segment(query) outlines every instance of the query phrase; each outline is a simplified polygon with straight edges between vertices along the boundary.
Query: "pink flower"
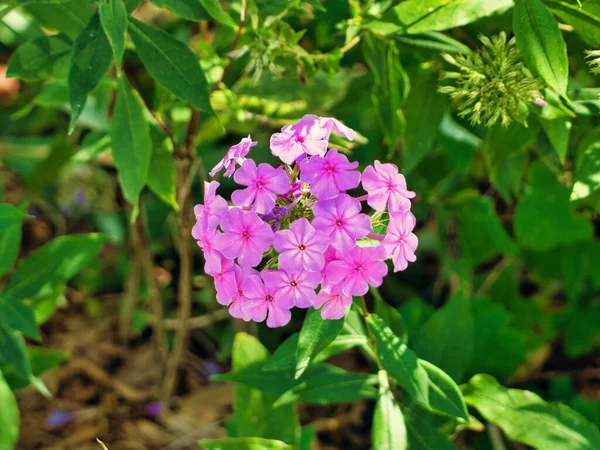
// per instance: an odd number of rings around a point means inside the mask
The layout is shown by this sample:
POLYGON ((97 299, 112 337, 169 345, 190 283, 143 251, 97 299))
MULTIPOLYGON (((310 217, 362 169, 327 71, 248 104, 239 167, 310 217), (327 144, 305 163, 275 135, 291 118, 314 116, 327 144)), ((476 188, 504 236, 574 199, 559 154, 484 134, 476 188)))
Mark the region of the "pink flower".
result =
POLYGON ((225 306, 230 305, 237 293, 235 278, 235 272, 234 270, 236 266, 233 261, 223 257, 221 257, 221 269, 216 273, 210 274, 213 276, 216 290, 216 298, 219 303, 225 306))
POLYGON ((321 127, 327 130, 327 134, 325 139, 329 139, 331 132, 334 132, 339 135, 344 137, 352 142, 356 137, 356 132, 339 121, 337 119, 328 117, 321 117, 319 120, 321 127))
POLYGON ((275 298, 284 302, 288 299, 292 299, 295 306, 301 308, 307 308, 311 306, 313 300, 316 295, 316 289, 320 282, 320 273, 304 271, 295 272, 286 270, 285 266, 276 271, 269 271, 265 276, 266 283, 275 288, 275 298))
POLYGON ((418 245, 418 238, 412 231, 416 224, 416 220, 413 214, 407 210, 395 216, 390 216, 390 219, 385 237, 381 244, 385 247, 388 257, 392 259, 395 272, 405 270, 410 262, 416 261, 415 251, 418 245))
POLYGON ((380 245, 375 247, 355 247, 351 250, 340 254, 340 259, 329 263, 326 268, 326 276, 331 283, 341 285, 341 289, 343 294, 351 296, 361 296, 367 293, 369 285, 377 287, 381 285, 383 281, 383 277, 387 274, 388 270, 387 266, 383 261, 386 257, 384 246, 380 245))
POLYGON ((222 160, 210 171, 209 175, 213 177, 221 170, 224 168, 226 169, 224 176, 227 177, 231 177, 235 171, 235 166, 237 162, 240 166, 246 161, 245 157, 253 146, 255 146, 258 142, 252 140, 249 134, 248 138, 243 138, 238 144, 231 146, 222 160))
POLYGON ((336 150, 332 148, 324 157, 318 156, 314 156, 309 159, 305 160, 300 164, 301 170, 301 179, 306 183, 310 184, 310 190, 319 200, 323 200, 335 198, 341 192, 358 187, 361 176, 360 172, 355 170, 358 166, 358 162, 354 162, 350 163, 347 157, 336 150))
POLYGON ((238 258, 238 263, 242 266, 246 266, 253 267, 259 264, 262 259, 263 252, 269 249, 273 241, 273 232, 269 225, 261 220, 254 211, 244 211, 238 208, 234 208, 224 215, 221 221, 221 227, 224 232, 216 237, 213 245, 222 252, 224 256, 230 259, 238 258))
POLYGON ((372 229, 370 219, 366 214, 360 213, 361 209, 361 204, 357 199, 353 198, 346 194, 340 194, 337 198, 330 200, 323 200, 317 202, 313 209, 315 217, 312 222, 314 228, 323 232, 332 239, 332 245, 342 253, 352 248, 356 245, 356 240, 365 237, 372 229))
POLYGON ((290 165, 300 156, 304 154, 315 155, 321 155, 326 152, 328 143, 325 139, 329 134, 327 130, 321 127, 318 117, 313 115, 306 115, 293 125, 287 125, 283 127, 281 133, 276 133, 272 135, 270 142, 270 147, 273 154, 278 157, 285 163, 290 165))
POLYGON ((397 166, 388 163, 382 164, 376 160, 374 164, 375 168, 368 166, 364 171, 362 177, 362 184, 368 195, 367 201, 370 206, 378 211, 384 211, 387 205, 391 214, 411 208, 411 204, 410 199, 415 198, 415 193, 407 190, 406 182, 404 176, 399 173, 397 166))
POLYGON ((321 316, 324 319, 329 319, 334 320, 341 319, 346 313, 346 307, 349 307, 352 303, 352 297, 340 293, 336 294, 331 294, 322 289, 313 301, 314 308, 318 309, 322 307, 321 316))
POLYGON ((221 234, 218 230, 219 218, 215 216, 207 216, 203 214, 197 216, 197 221, 192 230, 192 236, 197 240, 198 246, 202 249, 205 260, 205 272, 208 274, 213 274, 221 272, 221 254, 216 246, 216 242, 221 235, 221 234))
POLYGON ((275 296, 276 286, 271 281, 270 271, 262 272, 261 276, 253 275, 248 276, 243 283, 243 290, 247 299, 244 305, 244 313, 251 319, 257 322, 263 322, 267 317, 267 326, 272 328, 286 325, 291 320, 291 313, 290 309, 294 306, 292 298, 283 296, 275 296))
POLYGON ((254 161, 249 159, 242 166, 234 175, 235 182, 248 187, 242 190, 237 190, 232 193, 232 199, 235 205, 249 207, 254 203, 254 210, 259 214, 268 214, 274 208, 276 201, 276 194, 282 195, 288 193, 290 186, 289 179, 282 167, 274 168, 268 164, 262 163, 257 167, 254 161))
POLYGON ((250 317, 244 312, 244 306, 248 299, 244 294, 243 289, 243 284, 246 277, 251 273, 258 276, 258 272, 248 268, 245 272, 241 267, 236 264, 234 267, 234 273, 233 286, 234 294, 229 305, 229 312, 232 317, 249 321, 250 317))
POLYGON ((287 230, 282 230, 275 233, 274 242, 275 249, 280 252, 279 259, 279 265, 291 271, 299 271, 304 269, 310 272, 317 272, 322 270, 325 263, 323 255, 328 245, 328 238, 321 233, 316 231, 306 218, 302 218, 293 222, 287 230))
POLYGON ((230 209, 225 199, 218 195, 216 195, 216 190, 220 185, 217 181, 208 182, 204 181, 204 204, 199 204, 194 207, 194 212, 197 217, 203 214, 207 214, 209 216, 215 216, 221 219, 224 214, 230 209))

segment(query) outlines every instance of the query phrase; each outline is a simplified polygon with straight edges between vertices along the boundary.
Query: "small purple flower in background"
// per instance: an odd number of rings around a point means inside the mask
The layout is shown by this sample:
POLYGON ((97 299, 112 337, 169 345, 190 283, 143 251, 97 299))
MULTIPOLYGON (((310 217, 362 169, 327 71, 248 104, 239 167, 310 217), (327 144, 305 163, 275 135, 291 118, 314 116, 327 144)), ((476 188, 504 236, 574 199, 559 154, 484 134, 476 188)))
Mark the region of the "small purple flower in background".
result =
POLYGON ((393 164, 382 164, 376 160, 374 164, 375 168, 368 166, 364 171, 362 177, 362 184, 368 195, 368 204, 377 211, 384 211, 387 206, 391 214, 405 210, 410 209, 411 205, 410 199, 415 198, 415 193, 407 190, 406 182, 404 176, 400 174, 397 167, 393 164))
POLYGON ((144 409, 146 417, 156 421, 159 417, 162 411, 163 407, 162 408, 162 403, 158 401, 153 401, 146 404, 146 405, 144 409))
POLYGON ((311 306, 313 300, 316 295, 316 289, 320 282, 320 275, 318 272, 298 271, 288 271, 281 267, 276 271, 268 271, 265 276, 268 284, 274 287, 275 291, 275 297, 282 302, 289 298, 293 299, 294 305, 300 308, 307 308, 311 306), (284 299, 279 298, 284 296, 284 299))
POLYGON ((270 327, 280 327, 290 322, 293 308, 320 307, 322 319, 341 319, 352 304, 352 296, 363 296, 370 286, 379 287, 388 271, 385 258, 393 261, 395 271, 403 270, 416 259, 417 236, 413 233, 416 221, 410 210, 413 192, 408 191, 404 177, 393 164, 383 164, 377 161, 360 173, 357 164, 335 149, 327 150, 331 132, 352 140, 357 136, 354 131, 334 118, 306 115, 295 124, 286 126, 270 140, 272 153, 285 163, 277 167, 244 158, 254 143, 249 137, 229 149, 224 159, 211 171, 211 176, 225 168, 225 176, 234 175, 233 180, 244 187, 232 193, 233 208, 217 192, 218 182, 205 183, 204 204, 195 206, 196 222, 192 232, 205 256, 205 272, 214 278, 217 300, 221 304, 229 307, 230 316, 248 321, 265 322, 270 327), (361 182, 366 194, 355 199, 346 192, 360 187, 361 182), (364 200, 374 210, 389 213, 368 215, 362 212, 364 200), (374 224, 379 229, 387 225, 386 234, 372 234, 374 224))
POLYGON ((275 233, 274 242, 275 249, 280 252, 279 259, 280 265, 288 270, 297 271, 304 269, 313 272, 317 272, 323 269, 325 262, 323 254, 328 245, 328 239, 322 234, 316 231, 306 218, 301 218, 291 224, 290 229, 279 231, 275 233))
POLYGON ((56 430, 65 426, 75 421, 76 417, 75 413, 71 411, 61 410, 54 409, 49 413, 44 422, 45 428, 49 430, 56 430))
POLYGON ((341 286, 342 293, 353 296, 361 296, 367 293, 369 285, 376 287, 381 285, 384 277, 388 271, 387 265, 383 262, 386 258, 386 253, 384 247, 380 245, 375 247, 355 247, 351 250, 340 254, 340 259, 327 264, 326 275, 331 283, 341 286))
POLYGON ((261 276, 251 275, 247 277, 243 284, 244 293, 248 299, 244 304, 244 312, 253 320, 257 322, 261 322, 267 319, 267 326, 272 328, 286 325, 291 320, 291 313, 290 309, 294 306, 293 299, 289 297, 279 296, 275 296, 277 288, 272 282, 270 271, 261 272, 261 276))
POLYGON ((356 188, 360 183, 361 173, 355 170, 358 166, 358 162, 354 162, 350 163, 347 157, 336 150, 332 148, 324 157, 316 156, 304 161, 300 164, 301 170, 301 179, 306 183, 310 184, 310 191, 317 199, 322 200, 332 199, 338 196, 340 192, 356 188))
POLYGON ((415 216, 408 210, 394 216, 391 216, 386 235, 381 244, 386 248, 387 256, 391 258, 394 264, 394 271, 401 271, 407 269, 408 263, 416 261, 415 251, 418 245, 418 238, 412 231, 416 224, 415 216))
POLYGON ((334 320, 341 319, 346 313, 346 308, 352 304, 352 297, 341 293, 331 294, 322 289, 313 301, 313 307, 317 309, 321 308, 321 315, 323 319, 329 319, 334 320))
POLYGON ((221 219, 225 213, 230 209, 225 199, 218 195, 216 195, 216 191, 220 184, 215 181, 209 183, 205 181, 204 184, 204 204, 199 204, 194 207, 194 212, 196 216, 200 216, 204 214, 208 216, 215 216, 221 219))
POLYGON ((233 259, 238 258, 238 263, 242 266, 256 267, 262 259, 263 252, 269 249, 273 241, 273 232, 267 223, 263 222, 254 211, 244 211, 238 208, 235 208, 226 213, 221 221, 221 227, 225 233, 217 235, 214 241, 214 247, 221 251, 226 258, 233 259))
POLYGON ((211 177, 214 177, 217 173, 223 169, 226 169, 224 176, 227 177, 231 177, 235 171, 236 164, 241 166, 246 160, 245 156, 249 153, 250 149, 258 143, 252 140, 249 134, 248 138, 244 138, 237 144, 230 147, 225 156, 209 173, 211 177))
POLYGON ((346 251, 356 246, 356 240, 363 238, 372 230, 370 218, 365 214, 360 213, 361 209, 361 204, 357 199, 353 198, 346 194, 341 194, 333 200, 326 200, 317 202, 313 209, 315 217, 312 224, 316 229, 321 231, 332 239, 332 244, 338 251, 346 251))
POLYGON ((248 188, 234 191, 231 197, 235 205, 248 207, 254 204, 254 210, 259 214, 268 214, 273 208, 276 202, 277 194, 281 195, 285 194, 289 191, 290 185, 289 179, 282 167, 274 168, 268 164, 262 163, 257 167, 253 160, 247 160, 235 174, 234 177, 235 182, 248 188))

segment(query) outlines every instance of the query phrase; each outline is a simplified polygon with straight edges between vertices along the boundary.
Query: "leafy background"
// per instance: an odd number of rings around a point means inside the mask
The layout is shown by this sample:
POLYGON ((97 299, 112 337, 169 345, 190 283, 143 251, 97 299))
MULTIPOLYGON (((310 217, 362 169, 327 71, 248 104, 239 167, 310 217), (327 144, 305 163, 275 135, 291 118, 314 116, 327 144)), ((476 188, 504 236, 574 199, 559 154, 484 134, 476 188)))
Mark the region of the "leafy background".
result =
MULTIPOLYGON (((600 205, 599 86, 585 51, 600 48, 600 5, 599 1, 484 0, 324 1, 108 0, 11 0, 0 11, 0 306, 0 449, 52 446, 98 448, 92 438, 101 437, 109 448, 196 448, 198 439, 230 437, 202 444, 209 449, 349 448, 409 449, 600 449, 599 355, 600 331, 600 256, 598 209, 600 205), (361 134, 355 142, 334 142, 364 167, 376 159, 397 163, 417 196, 413 209, 418 221, 419 259, 404 272, 387 277, 381 289, 366 296, 367 309, 376 313, 362 321, 358 301, 344 322, 324 324, 313 312, 299 313, 287 328, 272 330, 228 319, 215 301, 211 281, 201 273, 202 259, 189 235, 191 204, 201 202, 201 182, 228 147, 249 133, 260 143, 252 151, 255 159, 269 161, 268 135, 308 113, 337 117, 361 134), (541 102, 521 104, 508 125, 473 123, 465 101, 454 102, 439 89, 454 82, 441 73, 460 72, 468 57, 483 48, 480 36, 513 35, 528 77, 537 77, 541 102), (192 314, 190 335, 177 319, 192 314), (151 411, 161 406, 160 419, 151 411)), ((221 189, 230 193, 234 184, 225 178, 221 189)), ((523 88, 516 84, 501 99, 523 88)), ((506 66, 493 73, 512 73, 506 66)))

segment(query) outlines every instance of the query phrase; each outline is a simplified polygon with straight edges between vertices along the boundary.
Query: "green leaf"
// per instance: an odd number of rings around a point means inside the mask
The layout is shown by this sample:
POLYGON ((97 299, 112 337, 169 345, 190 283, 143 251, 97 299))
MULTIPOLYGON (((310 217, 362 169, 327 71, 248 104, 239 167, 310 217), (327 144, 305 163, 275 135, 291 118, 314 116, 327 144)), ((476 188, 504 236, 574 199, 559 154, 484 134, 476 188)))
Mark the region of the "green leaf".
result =
POLYGON ((284 442, 259 438, 224 438, 226 439, 208 440, 204 440, 200 441, 200 446, 206 450, 293 450, 293 447, 284 443, 284 442))
POLYGON ((74 276, 94 258, 104 245, 104 238, 98 234, 89 234, 85 235, 75 235, 59 237, 29 255, 21 261, 3 293, 22 299, 35 297, 44 286, 53 286, 62 282, 66 282, 74 276))
POLYGON ((6 382, 0 370, 0 405, 3 405, 0 409, 0 430, 3 430, 0 434, 0 449, 5 450, 10 450, 16 448, 16 446, 19 434, 19 412, 17 402, 15 397, 9 386, 6 382))
POLYGON ((428 65, 421 65, 416 69, 409 71, 411 88, 405 105, 406 129, 403 151, 404 151, 404 170, 409 171, 415 168, 420 161, 432 147, 437 135, 438 131, 447 103, 446 97, 437 92, 438 80, 439 76, 435 67, 428 65))
POLYGON ((0 230, 0 277, 6 274, 12 267, 19 253, 21 241, 21 225, 17 224, 7 228, 0 230))
POLYGON ((174 209, 178 209, 176 198, 175 186, 175 160, 173 156, 173 145, 170 139, 154 121, 150 121, 150 136, 152 143, 152 154, 148 171, 148 186, 158 197, 174 209))
POLYGON ((61 365, 69 358, 69 354, 61 351, 37 347, 29 347, 27 350, 30 363, 33 375, 37 377, 41 375, 45 372, 61 365))
POLYGON ((570 133, 572 124, 570 120, 565 118, 558 118, 560 119, 550 120, 540 119, 542 126, 546 135, 560 159, 560 163, 564 164, 566 159, 568 148, 570 133))
POLYGON ((118 95, 111 125, 111 132, 112 152, 119 175, 119 180, 125 196, 133 206, 132 218, 136 218, 138 211, 138 200, 140 194, 147 182, 152 152, 152 144, 148 122, 145 117, 141 99, 134 93, 125 77, 120 77, 118 84, 118 95))
MULTIPOLYGON (((459 41, 452 38, 441 32, 428 32, 416 35, 394 35, 394 40, 401 45, 419 50, 432 52, 459 53, 469 53, 471 52, 470 48, 459 41)), ((372 24, 374 22, 371 22, 365 25, 367 27, 372 24)), ((440 97, 440 95, 436 95, 435 97, 440 97)))
POLYGON ((128 19, 127 21, 128 14, 123 0, 101 0, 99 4, 98 9, 102 26, 106 34, 113 51, 117 66, 120 69, 125 48, 125 43, 128 19))
POLYGON ((278 346, 273 355, 267 362, 263 368, 263 370, 268 372, 273 371, 295 371, 297 359, 297 352, 299 337, 299 333, 295 333, 290 336, 282 343, 278 346))
POLYGON ((385 323, 381 317, 371 314, 366 319, 367 325, 376 338, 377 344, 377 354, 381 364, 397 382, 403 388, 417 401, 427 406, 429 405, 428 390, 428 378, 427 373, 418 363, 417 357, 392 331, 385 323))
POLYGON ((207 11, 203 7, 199 0, 149 0, 155 5, 166 9, 183 18, 196 21, 208 19, 209 16, 207 11))
POLYGON ((297 380, 302 375, 314 357, 321 351, 331 344, 340 332, 344 324, 344 319, 334 320, 328 320, 322 319, 319 311, 315 309, 309 309, 299 335, 297 351, 297 359, 295 377, 297 380))
POLYGON ((189 47, 166 32, 130 18, 129 32, 136 46, 138 53, 151 76, 162 85, 177 96, 187 101, 199 109, 206 112, 213 112, 210 104, 208 83, 196 56, 189 47))
MULTIPOLYGON (((372 428, 372 448, 379 450, 405 450, 407 447, 407 434, 404 419, 401 409, 388 387, 378 398, 374 412, 372 428)), ((380 375, 380 380, 384 380, 387 384, 387 374, 383 371, 383 375, 380 375)))
POLYGON ((237 24, 232 19, 228 14, 224 12, 219 3, 218 0, 199 0, 202 5, 211 17, 222 24, 232 27, 236 27, 237 24))
MULTIPOLYGON (((23 337, 17 332, 9 328, 5 323, 0 321, 0 366, 5 370, 10 369, 19 380, 27 381, 33 377, 29 360, 27 356, 27 351, 23 337)), ((6 372, 4 376, 9 376, 6 372)))
POLYGON ((374 84, 371 97, 380 128, 385 137, 391 153, 393 151, 400 138, 405 126, 405 121, 402 115, 401 108, 405 101, 410 90, 410 80, 401 64, 398 50, 393 43, 385 43, 375 37, 367 35, 363 40, 363 51, 365 59, 374 77, 374 84))
POLYGON ((25 43, 18 47, 10 59, 6 76, 17 78, 28 81, 34 81, 43 80, 52 77, 62 78, 66 76, 68 69, 68 62, 72 49, 72 45, 65 35, 60 34, 53 36, 44 36, 25 43))
POLYGON ((548 250, 561 244, 568 244, 583 240, 590 239, 593 233, 590 222, 584 218, 577 216, 569 202, 570 191, 557 180, 555 175, 551 172, 541 163, 537 162, 531 167, 523 194, 515 211, 514 226, 515 235, 520 243, 527 248, 540 251, 548 250))
POLYGON ((69 97, 72 113, 69 129, 72 132, 86 104, 88 95, 99 83, 107 71, 111 63, 112 53, 109 41, 101 28, 99 14, 94 14, 86 27, 77 38, 74 43, 68 77, 69 97))
POLYGON ((297 402, 313 403, 322 405, 376 398, 377 393, 373 386, 377 383, 377 376, 349 372, 334 366, 326 364, 321 364, 312 371, 306 371, 304 379, 298 384, 281 395, 273 405, 277 407, 297 402))
POLYGON ((448 303, 436 311, 426 323, 421 327, 418 335, 412 345, 419 357, 426 360, 442 369, 454 380, 460 382, 471 359, 473 347, 473 322, 468 300, 458 295, 450 299, 448 303))
POLYGON ((371 287, 369 289, 374 299, 374 313, 381 317, 390 328, 394 334, 400 337, 403 341, 407 342, 408 340, 407 328, 402 317, 399 312, 386 302, 382 297, 377 288, 371 287))
POLYGON ((415 34, 433 31, 440 31, 466 25, 493 14, 505 11, 512 6, 512 0, 405 0, 384 15, 384 20, 392 22, 398 27, 395 32, 402 34, 415 34))
POLYGON ((465 400, 471 406, 477 409, 486 420, 496 424, 502 429, 509 439, 520 442, 539 450, 595 450, 600 448, 600 433, 597 428, 578 413, 564 405, 547 403, 535 393, 523 390, 504 388, 490 375, 475 375, 464 388, 465 400))
POLYGON ((424 360, 419 360, 419 365, 427 372, 429 379, 429 399, 431 409, 453 417, 459 418, 468 421, 469 416, 464 399, 457 385, 451 377, 442 370, 434 365, 424 360))
POLYGON ((14 297, 4 293, 0 293, 0 320, 4 322, 8 327, 21 332, 25 335, 37 339, 41 339, 32 308, 24 303, 20 300, 14 297))
POLYGON ((92 11, 89 2, 83 2, 80 0, 74 0, 67 2, 54 2, 51 4, 32 4, 24 6, 25 10, 30 14, 43 26, 47 28, 64 32, 69 38, 74 39, 83 31, 92 15, 92 11))
POLYGON ((431 423, 428 417, 423 415, 412 409, 405 409, 404 414, 405 425, 406 425, 408 441, 410 450, 456 450, 454 444, 436 428, 431 423))
POLYGON ((23 220, 27 218, 31 217, 20 209, 11 204, 7 203, 0 203, 0 231, 14 226, 15 225, 20 225, 23 220))
POLYGON ((574 32, 585 42, 589 45, 595 48, 600 47, 600 4, 593 1, 587 1, 583 4, 577 5, 562 1, 546 0, 545 2, 554 14, 566 23, 574 27, 574 32))
POLYGON ((517 42, 517 46, 529 68, 538 74, 546 83, 560 94, 566 95, 568 80, 568 62, 566 45, 558 26, 551 13, 541 0, 515 0, 513 19, 513 29, 517 42))
POLYGON ((581 200, 586 198, 600 189, 600 142, 594 141, 585 148, 577 164, 575 173, 574 182, 570 196, 571 201, 581 200))

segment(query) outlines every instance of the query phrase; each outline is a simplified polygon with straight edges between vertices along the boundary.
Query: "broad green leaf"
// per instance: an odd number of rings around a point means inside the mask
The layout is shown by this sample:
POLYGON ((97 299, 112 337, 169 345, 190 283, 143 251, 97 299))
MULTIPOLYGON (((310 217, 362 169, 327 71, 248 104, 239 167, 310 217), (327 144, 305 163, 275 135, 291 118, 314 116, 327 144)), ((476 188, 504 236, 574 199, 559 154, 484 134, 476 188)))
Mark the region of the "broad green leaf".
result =
POLYGON ((538 251, 548 250, 560 244, 568 244, 591 238, 592 230, 590 222, 583 217, 577 216, 569 202, 570 191, 557 180, 555 175, 551 172, 541 163, 537 162, 530 169, 523 194, 516 208, 514 220, 514 231, 519 242, 525 247, 538 251))
POLYGON ((374 313, 383 319, 385 323, 389 326, 393 333, 402 339, 402 341, 407 342, 408 338, 407 328, 402 317, 398 311, 386 302, 382 297, 377 288, 371 287, 369 289, 374 299, 374 313))
POLYGON ((25 10, 35 18, 43 27, 64 32, 68 36, 73 40, 82 32, 92 15, 91 3, 79 0, 73 0, 68 2, 55 2, 52 4, 45 4, 37 3, 24 6, 25 10))
POLYGON ((301 382, 280 396, 273 405, 280 406, 298 402, 314 403, 323 405, 327 404, 356 401, 362 399, 371 399, 377 397, 377 392, 374 388, 378 378, 374 375, 353 373, 328 364, 320 364, 312 372, 307 370, 301 382))
POLYGON ((15 396, 6 382, 0 370, 0 406, 0 430, 3 430, 0 434, 0 449, 5 450, 11 450, 17 447, 16 446, 19 434, 19 411, 15 396))
POLYGON ((581 200, 586 198, 600 189, 600 142, 596 141, 586 147, 578 161, 576 168, 573 187, 570 196, 571 201, 581 200))
MULTIPOLYGON (((405 450, 407 447, 407 433, 402 412, 391 391, 388 386, 379 396, 375 407, 372 428, 372 448, 379 450, 405 450)), ((387 373, 380 374, 380 380, 387 383, 387 373)))
POLYGON ((578 308, 569 315, 565 334, 564 345, 565 351, 568 357, 573 358, 583 357, 586 353, 591 353, 600 342, 600 329, 597 324, 600 323, 600 305, 591 304, 584 307, 578 308))
POLYGON ((419 357, 426 360, 445 371, 451 378, 458 382, 462 381, 467 366, 471 359, 473 347, 473 325, 469 301, 462 296, 458 295, 450 299, 448 303, 436 311, 424 325, 420 328, 419 333, 411 346, 419 357))
POLYGON ((416 34, 433 31, 441 31, 466 25, 493 14, 505 11, 512 6, 512 0, 405 0, 384 15, 384 19, 397 25, 395 32, 401 34, 416 34))
POLYGON ((334 320, 328 320, 322 319, 319 311, 311 308, 307 313, 306 317, 299 335, 298 344, 296 355, 297 359, 295 377, 300 378, 314 357, 322 350, 331 344, 340 332, 344 324, 344 319, 334 320))
POLYGON ((200 441, 201 447, 206 450, 293 450, 292 446, 288 445, 281 441, 258 438, 224 438, 226 439, 208 440, 204 440, 200 441))
MULTIPOLYGON (((10 370, 17 379, 25 381, 29 380, 33 377, 29 360, 27 356, 27 351, 23 337, 17 332, 9 328, 4 322, 0 321, 0 367, 4 370, 10 370)), ((8 377, 7 373, 3 374, 8 377)))
POLYGON ((136 46, 138 53, 151 76, 162 85, 177 96, 187 101, 199 109, 206 112, 212 112, 209 97, 209 88, 203 71, 200 66, 197 56, 193 53, 187 45, 165 32, 159 29, 130 18, 129 32, 136 46))
POLYGON ((150 138, 150 131, 148 122, 145 117, 141 99, 132 89, 125 77, 120 77, 118 84, 118 95, 111 125, 111 134, 112 152, 119 175, 119 180, 125 196, 133 206, 132 218, 136 217, 138 212, 138 200, 140 194, 147 182, 152 152, 152 142, 150 138))
POLYGON ((550 86, 560 94, 566 95, 568 80, 568 63, 566 45, 558 26, 551 13, 541 0, 515 0, 513 16, 513 28, 518 47, 527 65, 535 72, 550 86))
POLYGON ((12 267, 18 255, 21 242, 21 225, 17 224, 7 228, 0 230, 0 277, 6 274, 12 267))
POLYGON ((512 155, 521 151, 533 142, 540 127, 538 121, 534 120, 527 127, 517 122, 512 122, 507 126, 497 124, 492 127, 487 134, 485 144, 485 149, 489 154, 491 158, 496 158, 509 155, 512 155))
POLYGON ((404 129, 405 123, 401 110, 410 90, 410 81, 401 63, 398 50, 393 43, 386 43, 372 36, 366 36, 363 40, 363 51, 365 59, 373 75, 374 83, 371 97, 381 131, 385 137, 391 154, 395 148, 404 129))
POLYGON ((77 38, 74 43, 68 77, 69 97, 72 113, 70 125, 70 132, 72 132, 86 104, 88 95, 98 85, 110 66, 112 55, 110 44, 106 35, 101 28, 99 14, 94 14, 86 27, 77 38))
POLYGON ((61 78, 66 76, 68 71, 69 58, 72 50, 72 44, 63 34, 52 36, 45 36, 37 38, 18 47, 11 57, 7 71, 7 77, 13 77, 28 81, 33 81, 44 80, 51 77, 61 78))
POLYGON ((101 23, 109 41, 113 51, 117 66, 120 69, 121 64, 125 48, 125 43, 128 19, 127 21, 128 14, 123 0, 101 0, 98 7, 101 23))
POLYGON ((30 363, 33 375, 37 377, 41 375, 45 372, 59 366, 68 360, 69 354, 64 352, 55 350, 38 347, 29 347, 27 350, 30 363))
POLYGON ((155 122, 151 121, 149 130, 152 143, 152 154, 148 171, 148 187, 163 201, 175 209, 179 209, 176 201, 175 182, 175 161, 173 155, 173 145, 170 139, 160 128, 155 122))
POLYGON ((3 321, 8 327, 21 332, 26 336, 37 339, 41 339, 32 308, 24 303, 23 301, 4 293, 0 293, 0 321, 3 321))
MULTIPOLYGON (((415 35, 394 35, 395 41, 402 46, 412 48, 423 51, 434 52, 457 53, 470 53, 471 49, 467 46, 443 33, 434 31, 415 35)), ((372 22, 370 22, 364 26, 369 26, 372 22)))
POLYGON ((593 1, 587 1, 579 5, 570 3, 566 1, 545 0, 545 2, 555 15, 568 24, 574 27, 574 32, 585 42, 595 48, 600 48, 600 3, 593 1))
POLYGON ((540 120, 545 133, 557 154, 562 164, 564 164, 566 159, 572 123, 569 119, 559 118, 551 121, 543 119, 540 120))
POLYGON ((208 19, 209 17, 208 13, 202 5, 200 0, 149 0, 155 5, 166 9, 183 18, 196 21, 208 19))
POLYGON ((509 439, 520 442, 539 450, 595 450, 600 448, 600 433, 597 428, 578 413, 564 405, 560 404, 547 403, 535 393, 523 390, 504 388, 490 375, 475 375, 464 388, 465 400, 471 406, 477 409, 486 420, 496 424, 502 429, 509 439))
POLYGON ((218 0, 198 0, 211 17, 222 24, 233 27, 237 26, 233 20, 228 14, 224 12, 220 5, 218 0))
POLYGON ((409 450, 456 450, 454 444, 436 428, 432 425, 427 416, 423 416, 413 409, 404 409, 404 418, 406 427, 409 446, 409 450))
POLYGON ((11 204, 7 203, 0 203, 0 231, 4 230, 11 227, 15 225, 19 225, 25 219, 31 217, 20 209, 11 204))
POLYGON ((469 416, 462 394, 457 385, 451 377, 442 370, 434 365, 424 360, 419 360, 419 365, 427 372, 429 379, 429 399, 431 409, 448 415, 454 417, 463 419, 468 422, 469 416))
POLYGON ((262 370, 269 372, 278 371, 295 371, 297 360, 297 352, 299 337, 299 333, 295 333, 290 336, 282 343, 278 346, 273 355, 266 363, 262 370))
POLYGON ((515 252, 515 246, 502 225, 496 213, 494 202, 488 197, 481 196, 477 198, 470 198, 460 203, 456 208, 457 216, 456 230, 459 237, 461 256, 467 259, 474 266, 489 260, 499 254, 511 254, 515 252))
POLYGON ((437 92, 439 74, 432 65, 421 65, 413 70, 409 70, 411 88, 405 105, 406 129, 403 151, 403 166, 406 171, 414 169, 420 161, 433 146, 447 103, 446 97, 437 92))
POLYGON ((397 382, 403 388, 417 401, 427 406, 429 405, 428 390, 428 378, 427 373, 418 363, 418 359, 414 352, 407 347, 392 331, 378 315, 370 314, 366 320, 369 328, 376 338, 377 344, 377 354, 381 364, 397 382))
POLYGON ((74 276, 94 258, 104 245, 104 238, 97 234, 63 236, 55 239, 29 255, 19 263, 15 272, 3 293, 22 299, 35 297, 44 286, 52 286, 69 280, 74 276))

